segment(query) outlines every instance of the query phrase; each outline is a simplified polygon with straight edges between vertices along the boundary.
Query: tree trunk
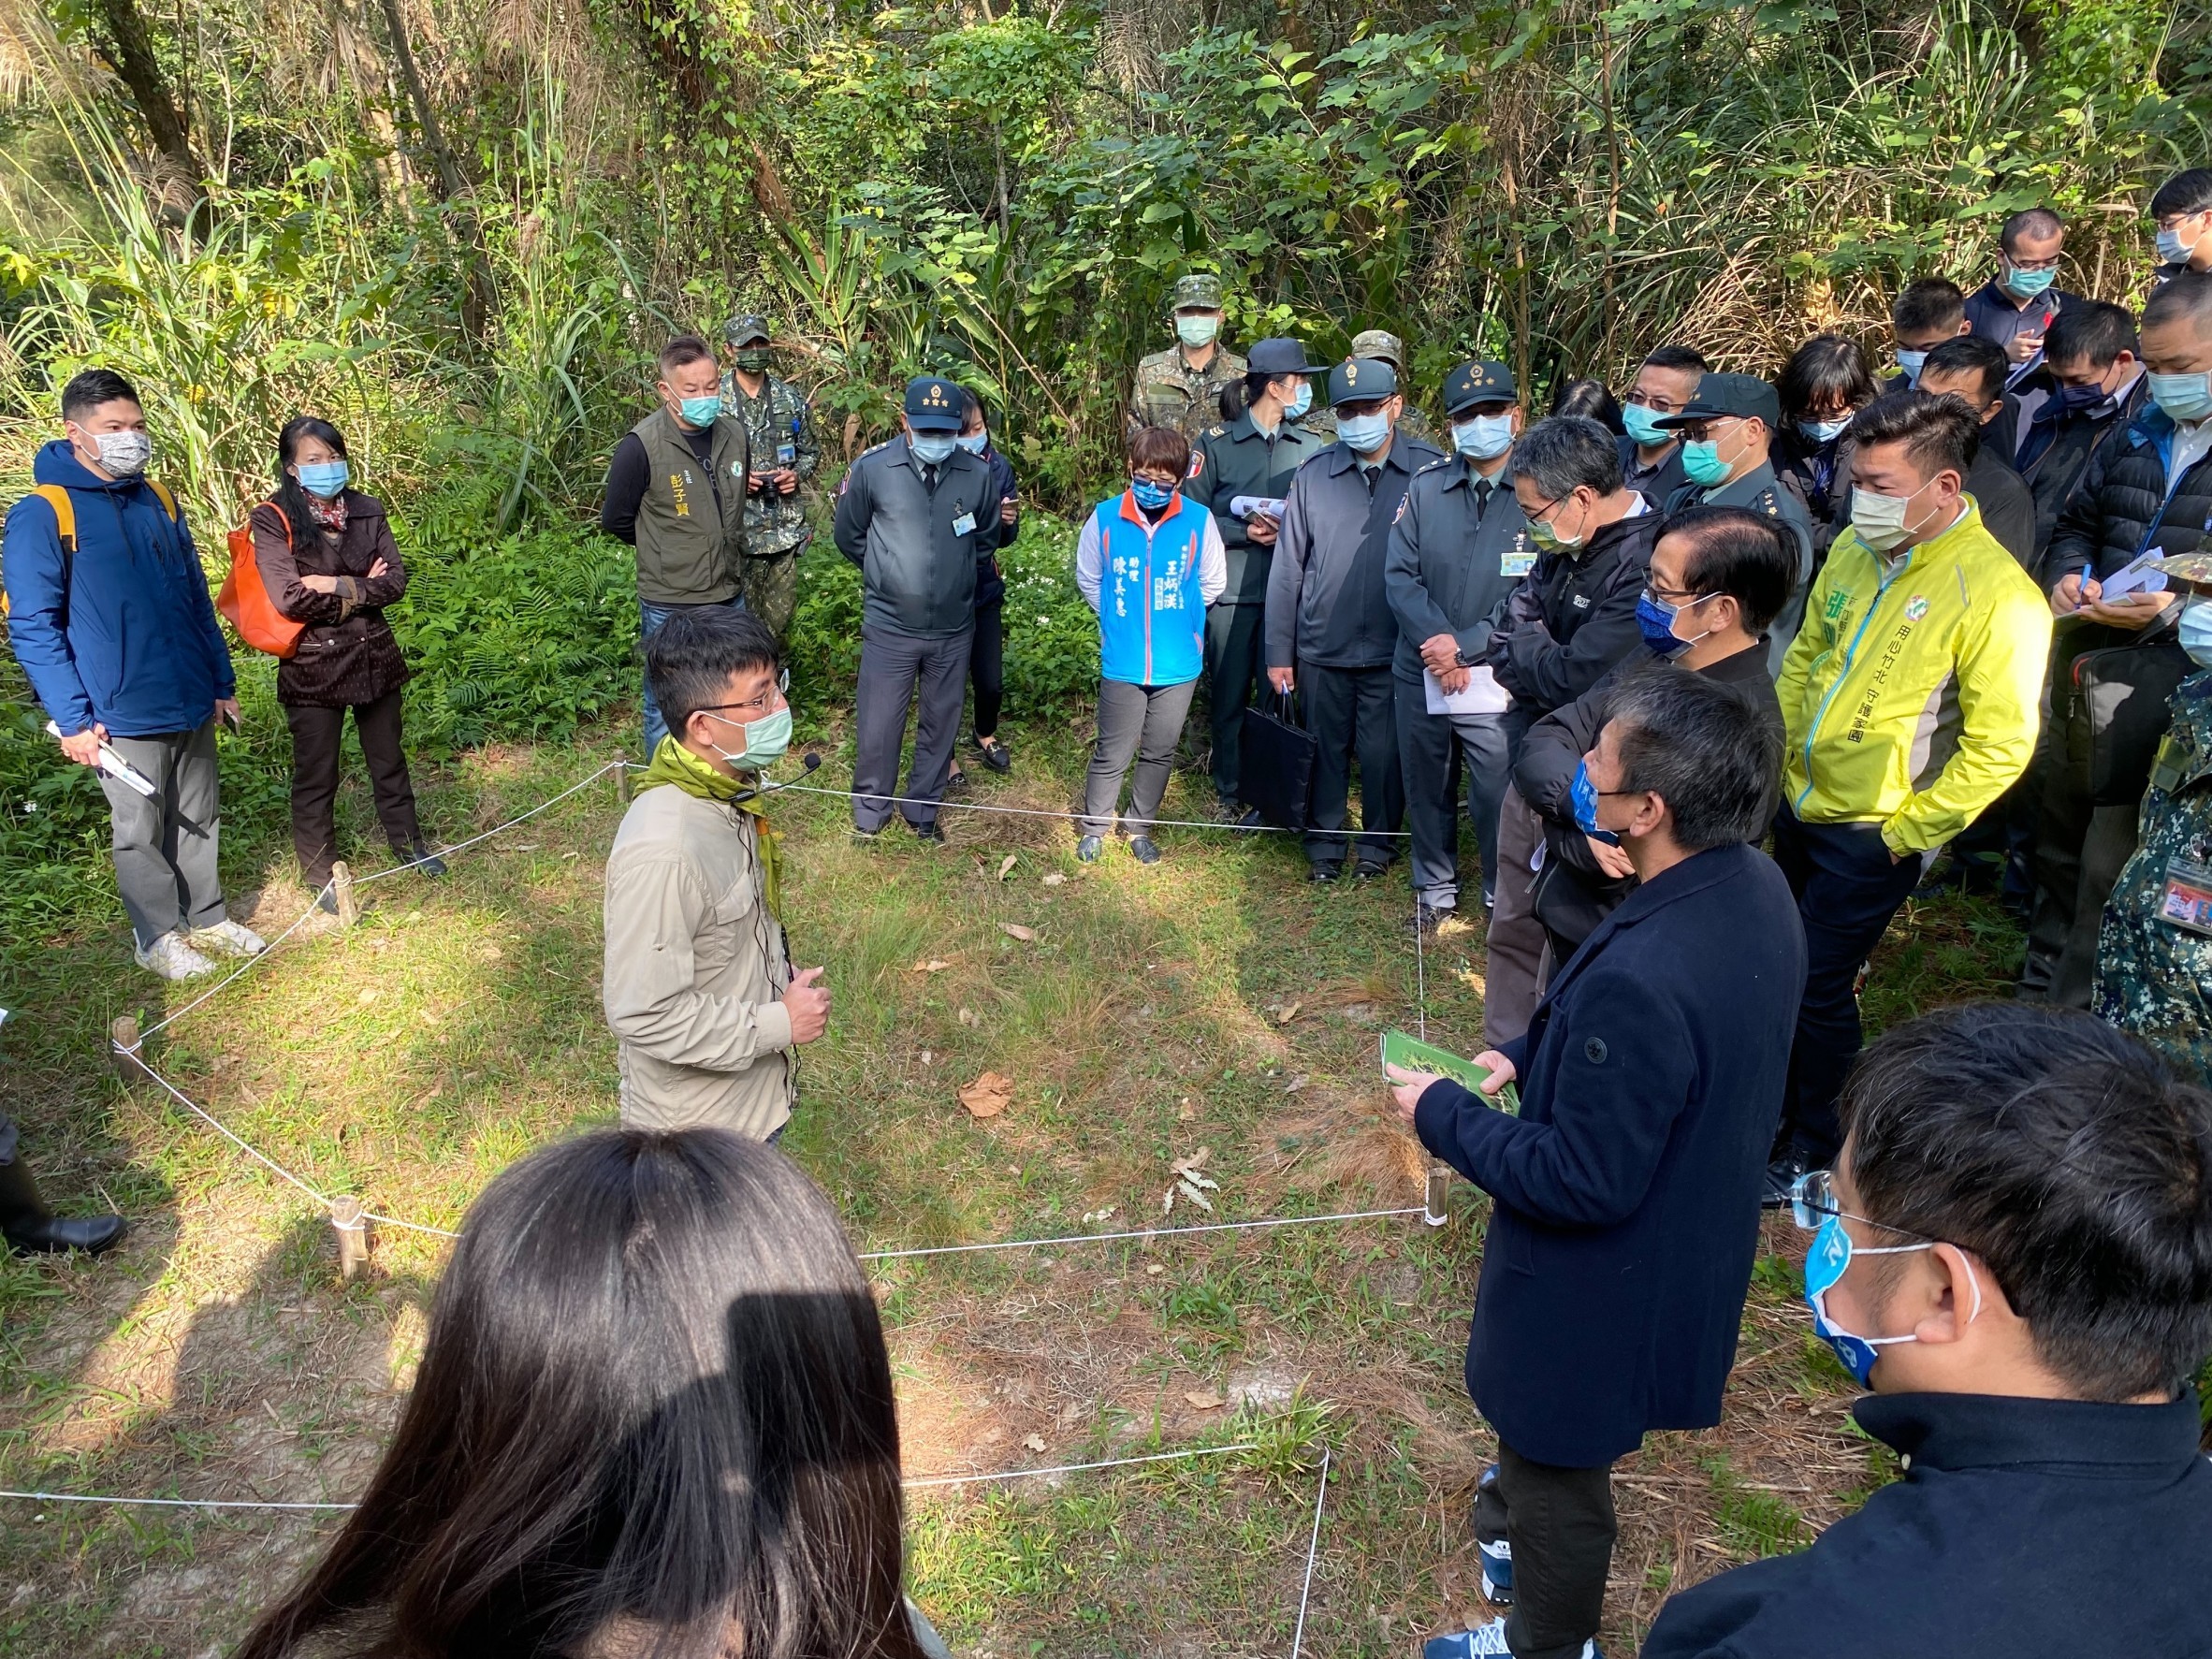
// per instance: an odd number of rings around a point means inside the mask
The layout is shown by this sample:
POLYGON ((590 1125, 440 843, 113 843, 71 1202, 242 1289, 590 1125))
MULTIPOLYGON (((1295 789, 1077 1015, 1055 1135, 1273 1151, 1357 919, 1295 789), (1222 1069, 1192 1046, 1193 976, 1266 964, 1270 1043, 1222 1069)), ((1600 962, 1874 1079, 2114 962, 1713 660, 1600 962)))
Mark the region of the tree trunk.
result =
POLYGON ((186 180, 197 183, 202 174, 191 148, 186 120, 153 51, 146 22, 134 0, 95 0, 96 11, 107 28, 116 73, 127 89, 156 151, 186 180))
POLYGON ((399 0, 383 0, 383 7, 396 63, 425 144, 429 148, 443 198, 451 199, 460 195, 464 186, 456 159, 448 147, 415 61, 399 0))

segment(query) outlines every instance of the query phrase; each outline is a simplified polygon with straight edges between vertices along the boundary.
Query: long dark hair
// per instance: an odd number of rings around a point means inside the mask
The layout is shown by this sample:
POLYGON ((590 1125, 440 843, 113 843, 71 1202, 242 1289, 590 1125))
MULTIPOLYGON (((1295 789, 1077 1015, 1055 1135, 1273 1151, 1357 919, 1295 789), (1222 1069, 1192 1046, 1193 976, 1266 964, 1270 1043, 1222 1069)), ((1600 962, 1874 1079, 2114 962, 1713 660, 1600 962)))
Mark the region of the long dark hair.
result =
POLYGON ((253 1630, 235 1659, 281 1659, 304 1652, 391 1659, 547 1659, 604 1649, 633 1659, 922 1659, 901 1596, 901 1470, 891 1376, 873 1296, 830 1203, 782 1154, 720 1130, 603 1131, 537 1152, 499 1175, 472 1208, 440 1288, 414 1393, 368 1492, 320 1565, 253 1630))
POLYGON ((318 417, 301 415, 287 422, 279 433, 276 486, 271 497, 290 523, 294 549, 315 546, 321 530, 310 514, 307 492, 287 469, 295 463, 301 442, 312 437, 328 444, 341 458, 350 459, 342 435, 334 425, 318 417))

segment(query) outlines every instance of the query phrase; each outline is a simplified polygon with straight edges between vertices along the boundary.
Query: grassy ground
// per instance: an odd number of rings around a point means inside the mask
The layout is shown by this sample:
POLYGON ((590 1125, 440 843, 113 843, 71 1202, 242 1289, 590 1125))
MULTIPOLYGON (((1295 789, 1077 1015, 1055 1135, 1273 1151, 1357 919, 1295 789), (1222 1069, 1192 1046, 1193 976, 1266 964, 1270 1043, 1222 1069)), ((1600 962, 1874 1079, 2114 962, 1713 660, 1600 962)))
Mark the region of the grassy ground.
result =
MULTIPOLYGON (((964 1654, 1281 1655, 1289 1650, 1322 1443, 1335 1454, 1305 1646, 1314 1655, 1395 1655, 1482 1609, 1465 1511, 1490 1444, 1459 1379, 1483 1205, 1462 1185, 1445 1230, 1408 1218, 880 1264, 910 1474, 995 1470, 1257 1439, 1258 1450, 1149 1469, 916 1492, 910 1512, 914 1593, 964 1654)), ((1105 1230, 1158 1222, 1174 1162, 1205 1151, 1218 1220, 1419 1204, 1423 1159, 1381 1116, 1375 1035, 1418 1014, 1404 880, 1315 890, 1285 839, 1166 831, 1166 863, 1076 865, 1066 823, 949 814, 950 846, 851 841, 841 801, 787 795, 777 816, 792 848, 793 942, 802 963, 825 963, 838 1000, 830 1039, 805 1053, 802 1113, 786 1144, 840 1204, 864 1248, 1105 1230), (972 1120, 955 1092, 988 1069, 1013 1080, 1013 1105, 995 1120, 972 1120)), ((0 1485, 87 1492, 343 1500, 364 1484, 417 1359, 441 1241, 380 1229, 371 1276, 342 1288, 318 1209, 153 1091, 121 1089, 101 1054, 111 1017, 183 1003, 130 968, 122 925, 6 943, 0 982, 9 1021, 0 1098, 22 1123, 50 1197, 128 1212, 131 1240, 100 1262, 0 1261, 0 1485)), ((598 1012, 600 861, 618 818, 610 782, 460 858, 446 882, 382 882, 357 929, 316 928, 156 1041, 155 1065, 284 1167, 388 1215, 449 1228, 500 1166, 551 1137, 613 1120, 614 1055, 598 1012)), ((1754 1286, 1725 1424, 1710 1435, 1658 1435, 1620 1471, 1623 1528, 1604 1642, 1630 1652, 1670 1587, 1807 1539, 1890 1473, 1846 1420, 1849 1384, 1805 1331, 1792 1241, 1777 1229, 1754 1286)), ((0 1655, 219 1653, 332 1528, 328 1517, 6 1504, 0 1517, 0 1655)), ((2016 945, 1990 910, 1948 899, 1906 911, 1877 966, 1868 1008, 1882 1019, 2001 985, 2016 945)), ((454 840, 551 794, 612 752, 604 744, 481 753, 422 784, 434 832, 454 840)), ((1061 809, 1080 771, 1087 719, 1011 727, 1020 765, 975 798, 1061 809)), ((1472 1053, 1478 1033, 1483 961, 1478 925, 1432 946, 1425 979, 1431 1036, 1472 1053)), ((242 851, 267 879, 246 907, 272 933, 308 899, 271 848, 242 851)), ((849 778, 833 722, 819 782, 849 778)), ((1187 817, 1204 792, 1179 777, 1168 808, 1187 817)))

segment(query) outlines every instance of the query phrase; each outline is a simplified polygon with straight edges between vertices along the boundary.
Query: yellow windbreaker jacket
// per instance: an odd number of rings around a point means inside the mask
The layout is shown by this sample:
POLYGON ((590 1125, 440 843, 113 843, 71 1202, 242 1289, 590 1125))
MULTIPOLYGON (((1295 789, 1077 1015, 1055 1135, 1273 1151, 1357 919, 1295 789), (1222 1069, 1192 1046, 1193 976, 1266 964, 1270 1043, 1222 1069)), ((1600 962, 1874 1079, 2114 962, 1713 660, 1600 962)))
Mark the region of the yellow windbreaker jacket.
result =
POLYGON ((1785 655, 1776 686, 1787 730, 1783 795, 1796 815, 1807 822, 1880 822, 1885 843, 1899 855, 1917 854, 1949 840, 2023 773, 2033 752, 2053 623, 2045 597, 1983 524, 1972 496, 1960 521, 1891 562, 1875 554, 1849 529, 1839 536, 1808 598, 1804 625, 1785 655))

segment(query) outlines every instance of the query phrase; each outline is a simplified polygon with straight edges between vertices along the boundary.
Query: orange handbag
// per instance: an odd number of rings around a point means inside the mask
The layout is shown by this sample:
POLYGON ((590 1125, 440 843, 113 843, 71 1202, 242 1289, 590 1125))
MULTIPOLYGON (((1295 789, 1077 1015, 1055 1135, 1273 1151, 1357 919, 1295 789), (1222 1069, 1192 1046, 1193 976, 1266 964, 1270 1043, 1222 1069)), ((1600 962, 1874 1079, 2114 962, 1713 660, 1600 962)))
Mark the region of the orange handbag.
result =
MULTIPOLYGON (((242 641, 250 647, 284 660, 294 656, 305 624, 284 615, 269 593, 255 556, 251 517, 246 524, 226 532, 231 564, 217 599, 217 609, 232 623, 242 641)), ((293 544, 289 517, 278 507, 279 520, 284 524, 287 547, 293 544)))

